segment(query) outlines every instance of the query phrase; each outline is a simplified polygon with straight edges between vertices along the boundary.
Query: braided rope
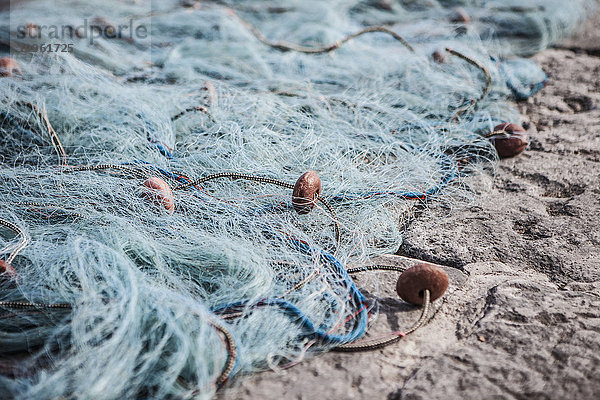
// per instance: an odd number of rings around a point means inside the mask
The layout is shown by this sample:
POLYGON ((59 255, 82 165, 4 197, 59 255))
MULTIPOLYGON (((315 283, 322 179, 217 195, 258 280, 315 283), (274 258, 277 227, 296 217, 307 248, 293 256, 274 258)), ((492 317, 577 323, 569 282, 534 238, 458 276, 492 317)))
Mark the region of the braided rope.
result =
POLYGON ((490 73, 483 63, 468 56, 456 50, 449 48, 444 49, 452 55, 462 59, 467 62, 476 67, 482 71, 485 77, 485 83, 484 88, 482 93, 478 99, 474 100, 469 104, 465 106, 459 107, 455 114, 455 118, 463 114, 472 107, 477 108, 479 102, 483 101, 487 96, 491 90, 492 78, 490 73))
POLYGON ((430 291, 426 289, 424 292, 424 301, 421 315, 418 321, 410 328, 407 331, 395 333, 390 336, 381 339, 361 341, 337 346, 332 350, 340 352, 353 352, 370 351, 382 348, 397 342, 407 335, 412 333, 422 326, 428 317, 430 306, 430 291))
POLYGON ((10 308, 17 309, 72 309, 72 305, 67 303, 39 303, 31 302, 9 301, 0 301, 0 307, 10 308))
POLYGON ((233 9, 228 8, 229 13, 234 17, 256 37, 262 43, 270 47, 283 52, 292 51, 310 54, 328 53, 337 49, 347 42, 362 35, 375 32, 384 33, 390 36, 399 42, 410 51, 414 53, 414 48, 401 36, 387 27, 381 26, 373 26, 362 29, 339 40, 329 45, 321 47, 309 47, 301 46, 290 43, 278 41, 279 42, 273 42, 268 39, 253 25, 239 16, 233 9))
POLYGON ((122 172, 126 172, 132 176, 143 179, 149 178, 149 173, 145 173, 138 169, 131 168, 126 166, 113 164, 98 164, 100 165, 86 166, 82 166, 70 167, 63 170, 64 173, 78 172, 87 171, 94 171, 112 169, 122 172))
POLYGON ((13 231, 17 235, 21 236, 21 241, 14 249, 9 256, 6 261, 10 265, 14 259, 22 249, 26 247, 29 243, 30 239, 21 228, 14 224, 6 220, 0 219, 0 225, 1 225, 13 231))
POLYGON ((349 274, 354 274, 362 272, 370 271, 374 271, 378 270, 383 271, 388 271, 403 272, 407 269, 403 267, 392 266, 386 265, 371 265, 369 266, 364 266, 351 268, 347 270, 348 275, 349 274))
POLYGON ((216 383, 218 387, 222 386, 226 382, 233 371, 235 367, 237 358, 237 347, 234 339, 232 334, 225 327, 218 323, 214 321, 209 321, 212 326, 219 332, 222 334, 225 339, 227 350, 227 358, 223 367, 220 374, 216 380, 216 383))
POLYGON ((319 275, 319 271, 314 271, 310 274, 304 279, 299 282, 291 288, 282 294, 279 298, 282 298, 291 293, 298 290, 310 282, 319 275))
POLYGON ((34 202, 22 202, 15 204, 18 206, 24 206, 32 208, 45 209, 53 209, 61 212, 68 215, 80 218, 86 218, 86 216, 80 213, 73 211, 64 209, 63 207, 51 204, 46 204, 34 202))
POLYGON ((27 102, 19 102, 16 104, 21 104, 31 108, 44 123, 48 131, 53 146, 57 154, 58 158, 58 165, 64 166, 67 164, 66 160, 67 158, 66 153, 58 136, 49 121, 46 112, 41 110, 35 105, 31 103, 27 102))
POLYGON ((235 179, 240 179, 259 182, 260 183, 265 183, 277 185, 285 188, 292 189, 294 188, 294 185, 277 179, 246 174, 239 173, 221 172, 223 173, 218 173, 199 178, 187 183, 179 185, 174 187, 173 190, 178 190, 183 189, 201 184, 201 183, 216 179, 224 178, 235 179))
POLYGON ((182 117, 188 113, 193 112, 201 112, 207 115, 213 122, 215 121, 214 117, 210 114, 207 108, 203 106, 197 106, 193 107, 190 107, 171 117, 171 121, 175 121, 182 117))
POLYGON ((335 233, 337 246, 335 253, 334 251, 334 257, 336 254, 338 249, 340 244, 341 244, 341 229, 339 221, 336 213, 330 203, 323 198, 317 195, 316 199, 322 203, 332 216, 332 217, 334 224, 335 233))

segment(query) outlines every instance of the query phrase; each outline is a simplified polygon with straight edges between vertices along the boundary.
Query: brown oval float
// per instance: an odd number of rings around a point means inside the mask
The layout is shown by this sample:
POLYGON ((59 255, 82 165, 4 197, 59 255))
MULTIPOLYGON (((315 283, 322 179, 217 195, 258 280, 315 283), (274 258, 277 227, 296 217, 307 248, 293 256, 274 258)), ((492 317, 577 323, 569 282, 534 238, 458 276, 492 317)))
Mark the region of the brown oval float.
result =
POLYGON ((446 54, 444 50, 442 49, 437 49, 432 53, 432 57, 434 61, 440 64, 442 64, 446 62, 446 54))
POLYGON ((442 296, 448 287, 449 283, 448 275, 440 268, 431 264, 423 263, 412 266, 402 273, 397 282, 396 290, 401 299, 409 303, 419 305, 423 304, 424 298, 424 290, 428 289, 430 292, 430 300, 434 301, 442 296))
POLYGON ((310 212, 315 205, 317 196, 321 193, 321 180, 316 172, 311 170, 300 176, 296 182, 293 190, 292 199, 292 203, 295 210, 300 214, 306 214, 310 212))
POLYGON ((450 14, 449 18, 450 22, 457 24, 464 24, 466 25, 471 23, 471 19, 469 15, 464 8, 460 7, 455 7, 457 8, 453 8, 450 14))
POLYGON ((528 137, 524 128, 518 124, 510 123, 504 123, 498 125, 494 128, 494 132, 499 131, 506 132, 510 136, 499 136, 491 138, 491 142, 495 147, 500 158, 508 158, 513 157, 523 152, 527 147, 529 143, 528 141, 528 137))
POLYGON ((2 57, 0 60, 0 77, 13 77, 17 75, 22 75, 22 72, 20 66, 16 60, 10 57, 2 57))
POLYGON ((149 177, 143 184, 144 187, 143 196, 152 200, 158 205, 162 206, 171 213, 174 211, 174 200, 172 192, 170 187, 165 181, 158 177, 149 177))
POLYGON ((15 269, 9 264, 3 260, 0 260, 0 274, 6 275, 5 276, 5 277, 13 279, 13 280, 17 278, 17 273, 15 269))

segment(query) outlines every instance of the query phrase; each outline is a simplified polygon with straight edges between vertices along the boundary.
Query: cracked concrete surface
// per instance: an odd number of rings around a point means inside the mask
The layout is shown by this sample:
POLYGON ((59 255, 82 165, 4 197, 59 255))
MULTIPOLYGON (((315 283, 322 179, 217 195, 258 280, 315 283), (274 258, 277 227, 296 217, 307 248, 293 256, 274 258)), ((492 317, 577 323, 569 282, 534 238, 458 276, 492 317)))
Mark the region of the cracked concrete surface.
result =
MULTIPOLYGON (((600 59, 600 15, 588 21, 582 33, 559 46, 534 56, 550 76, 550 83, 540 94, 518 105, 531 140, 530 148, 519 157, 501 161, 492 187, 472 206, 460 209, 446 209, 443 204, 435 204, 409 225, 400 252, 404 255, 455 267, 451 290, 435 308, 435 316, 423 328, 393 346, 370 353, 330 353, 310 359, 288 370, 258 374, 235 384, 218 396, 223 399, 411 399, 596 399, 600 394, 600 59)), ((391 288, 388 302, 384 301, 376 326, 383 331, 399 326, 409 326, 419 315, 418 309, 396 306, 391 288)), ((383 273, 381 287, 393 287, 395 275, 383 273)))

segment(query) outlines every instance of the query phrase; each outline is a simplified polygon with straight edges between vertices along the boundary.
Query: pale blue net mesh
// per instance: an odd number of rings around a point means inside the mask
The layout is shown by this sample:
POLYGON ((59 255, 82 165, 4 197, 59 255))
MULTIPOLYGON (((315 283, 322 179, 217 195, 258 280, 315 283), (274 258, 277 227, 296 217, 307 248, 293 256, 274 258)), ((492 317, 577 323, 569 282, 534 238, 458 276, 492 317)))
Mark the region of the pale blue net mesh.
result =
MULTIPOLYGON (((21 76, 0 78, 0 219, 16 225, 0 231, 0 260, 9 260, 17 275, 3 274, 0 299, 0 396, 23 398, 208 398, 229 378, 298 359, 308 346, 317 353, 364 336, 369 314, 375 311, 345 272, 346 265, 360 265, 373 255, 396 252, 402 240, 402 222, 409 218, 415 205, 425 205, 434 198, 452 205, 468 202, 474 195, 470 179, 493 167, 496 152, 484 136, 499 122, 519 122, 518 112, 509 101, 530 97, 544 86, 547 76, 533 62, 515 57, 535 53, 569 34, 595 5, 588 1, 426 1, 300 1, 184 2, 105 1, 98 4, 69 1, 16 2, 2 14, 6 56, 11 49, 21 68, 21 76), (17 26, 75 26, 98 15, 116 25, 132 21, 147 28, 149 34, 126 38, 71 38, 73 53, 28 53, 14 50, 25 44, 17 26), (311 213, 301 216, 293 210, 291 185, 307 170, 316 170, 322 179, 322 199, 311 213), (142 182, 150 176, 163 178, 173 190, 174 212, 145 198, 142 182), (386 28, 335 44, 335 50, 314 54, 288 49, 286 43, 313 49, 333 44, 372 25, 386 28), (220 173, 251 174, 220 176, 189 186, 194 180, 220 173), (470 19, 469 23, 456 18, 458 5, 470 19), (18 307, 13 302, 40 303, 37 307, 18 307)), ((66 43, 45 29, 34 43, 66 43)))

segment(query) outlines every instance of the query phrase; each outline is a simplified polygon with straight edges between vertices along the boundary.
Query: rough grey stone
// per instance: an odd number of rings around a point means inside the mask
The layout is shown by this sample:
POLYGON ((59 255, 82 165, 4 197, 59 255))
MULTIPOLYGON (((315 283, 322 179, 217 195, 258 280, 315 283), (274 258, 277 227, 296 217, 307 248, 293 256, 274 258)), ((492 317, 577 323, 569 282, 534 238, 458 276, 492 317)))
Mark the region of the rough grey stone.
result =
MULTIPOLYGON (((458 336, 464 339, 459 346, 455 346, 441 355, 425 361, 418 370, 392 398, 397 399, 465 398, 552 399, 593 399, 600 391, 600 297, 596 294, 571 290, 559 290, 554 284, 536 279, 521 279, 508 280, 490 288, 478 307, 465 309, 458 322, 458 336)), ((475 274, 483 271, 470 271, 475 274)))

